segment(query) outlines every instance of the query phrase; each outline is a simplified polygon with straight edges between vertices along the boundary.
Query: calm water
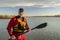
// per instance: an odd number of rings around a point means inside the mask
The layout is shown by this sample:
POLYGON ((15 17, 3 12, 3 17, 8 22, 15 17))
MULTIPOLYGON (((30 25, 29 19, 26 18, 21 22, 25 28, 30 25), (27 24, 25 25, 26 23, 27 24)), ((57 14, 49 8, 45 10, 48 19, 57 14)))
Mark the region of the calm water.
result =
MULTIPOLYGON (((27 39, 28 40, 60 40, 60 17, 30 17, 28 18, 27 19, 28 23, 30 27, 31 28, 32 28, 42 23, 47 22, 48 24, 46 28, 40 29, 36 29, 34 30, 30 33, 26 33, 27 39)), ((0 19, 0 40, 8 40, 9 36, 6 30, 7 25, 10 19, 0 19)))

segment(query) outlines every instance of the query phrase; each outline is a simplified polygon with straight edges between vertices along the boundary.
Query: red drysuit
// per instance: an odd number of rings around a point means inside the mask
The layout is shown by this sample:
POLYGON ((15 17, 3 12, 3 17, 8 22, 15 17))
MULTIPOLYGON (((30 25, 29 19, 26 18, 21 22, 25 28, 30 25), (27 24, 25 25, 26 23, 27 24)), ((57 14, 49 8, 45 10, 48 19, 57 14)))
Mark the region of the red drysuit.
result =
MULTIPOLYGON (((10 21, 7 27, 7 30, 10 36, 14 35, 16 38, 15 40, 26 40, 26 38, 24 34, 25 33, 18 33, 14 32, 11 30, 13 27, 14 26, 19 22, 17 21, 16 17, 13 17, 10 21)), ((28 30, 29 32, 29 28, 27 23, 26 22, 26 27, 28 27, 27 31, 28 30)))

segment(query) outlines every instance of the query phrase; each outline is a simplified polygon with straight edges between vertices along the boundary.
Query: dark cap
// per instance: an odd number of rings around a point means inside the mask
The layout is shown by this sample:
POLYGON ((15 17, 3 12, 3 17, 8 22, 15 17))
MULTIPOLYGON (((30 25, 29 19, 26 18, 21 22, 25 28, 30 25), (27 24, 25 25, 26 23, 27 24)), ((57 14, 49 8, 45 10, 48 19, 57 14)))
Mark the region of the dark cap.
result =
POLYGON ((21 8, 20 7, 19 12, 23 12, 24 10, 25 9, 21 8))

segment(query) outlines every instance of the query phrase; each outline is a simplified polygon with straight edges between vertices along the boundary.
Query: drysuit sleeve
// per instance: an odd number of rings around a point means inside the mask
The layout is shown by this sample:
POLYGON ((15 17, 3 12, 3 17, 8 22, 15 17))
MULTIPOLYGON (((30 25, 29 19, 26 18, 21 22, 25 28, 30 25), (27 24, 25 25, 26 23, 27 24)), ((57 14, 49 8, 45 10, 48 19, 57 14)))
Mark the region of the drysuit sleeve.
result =
POLYGON ((28 31, 30 31, 30 26, 29 28, 28 23, 26 19, 25 18, 26 22, 26 26, 28 31))
POLYGON ((8 24, 7 29, 8 32, 11 37, 13 34, 12 30, 11 29, 13 25, 13 17, 8 24))

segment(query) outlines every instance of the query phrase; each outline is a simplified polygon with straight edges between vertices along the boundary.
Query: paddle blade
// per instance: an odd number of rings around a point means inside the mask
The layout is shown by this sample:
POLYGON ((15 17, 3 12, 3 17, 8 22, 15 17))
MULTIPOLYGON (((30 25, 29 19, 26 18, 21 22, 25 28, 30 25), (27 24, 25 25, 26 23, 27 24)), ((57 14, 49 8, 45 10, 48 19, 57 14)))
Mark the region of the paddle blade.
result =
POLYGON ((43 28, 47 26, 47 23, 43 23, 39 25, 34 28, 31 29, 31 30, 43 28))
POLYGON ((42 23, 44 24, 41 24, 34 28, 40 29, 38 28, 43 28, 47 26, 47 23, 42 23))
POLYGON ((11 38, 7 40, 13 40, 11 38))

